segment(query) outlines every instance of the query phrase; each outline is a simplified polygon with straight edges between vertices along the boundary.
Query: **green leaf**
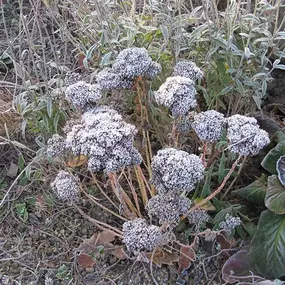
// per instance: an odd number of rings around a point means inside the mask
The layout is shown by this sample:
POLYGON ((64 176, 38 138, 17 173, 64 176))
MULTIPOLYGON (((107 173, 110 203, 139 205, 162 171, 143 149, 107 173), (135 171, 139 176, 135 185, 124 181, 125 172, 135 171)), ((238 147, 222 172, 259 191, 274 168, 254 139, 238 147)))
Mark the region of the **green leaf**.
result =
POLYGON ((264 168, 272 174, 277 174, 276 165, 276 164, 278 160, 281 156, 285 155, 285 140, 279 143, 272 149, 269 152, 264 158, 261 164, 263 167, 264 168))
POLYGON ((273 175, 268 177, 268 187, 265 199, 265 204, 268 209, 273 212, 279 214, 284 214, 285 212, 285 188, 280 182, 277 176, 273 175))
POLYGON ((276 135, 277 144, 278 143, 282 142, 280 141, 285 141, 285 136, 284 132, 280 131, 277 131, 275 135, 276 135))
POLYGON ((232 192, 243 198, 249 201, 254 204, 263 205, 264 205, 264 200, 266 195, 267 189, 267 176, 263 174, 261 174, 263 175, 252 183, 244 187, 234 191, 232 192))
POLYGON ((226 159, 225 152, 223 151, 221 159, 219 165, 218 179, 218 183, 221 184, 223 180, 226 175, 225 168, 226 159))
POLYGON ((284 257, 285 247, 285 215, 278 215, 268 210, 262 212, 259 221, 256 233, 252 241, 250 252, 250 257, 257 271, 264 276, 268 278, 278 278, 285 275, 284 257))

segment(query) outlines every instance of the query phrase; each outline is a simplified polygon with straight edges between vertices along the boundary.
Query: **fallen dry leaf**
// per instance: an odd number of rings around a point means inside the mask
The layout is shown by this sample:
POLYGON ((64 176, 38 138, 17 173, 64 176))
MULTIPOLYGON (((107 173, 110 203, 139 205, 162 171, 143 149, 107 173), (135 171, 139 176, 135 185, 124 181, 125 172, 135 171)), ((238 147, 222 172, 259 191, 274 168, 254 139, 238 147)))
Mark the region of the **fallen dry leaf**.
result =
POLYGON ((192 262, 196 260, 196 256, 195 251, 198 245, 199 239, 196 235, 191 245, 182 245, 180 249, 180 255, 178 263, 179 264, 178 273, 179 274, 183 273, 182 272, 190 267, 192 262))
POLYGON ((96 262, 91 256, 85 253, 80 253, 82 254, 77 255, 76 260, 79 266, 84 267, 82 268, 93 267, 96 262))
POLYGON ((225 231, 222 231, 217 234, 216 240, 221 246, 222 251, 224 249, 228 249, 232 247, 236 244, 236 240, 233 238, 229 239, 229 237, 228 239, 225 231))
POLYGON ((161 267, 163 265, 173 265, 174 262, 178 262, 179 260, 179 256, 177 252, 169 252, 162 249, 156 249, 154 253, 146 253, 146 257, 151 261, 157 265, 159 267, 161 267))
POLYGON ((80 156, 75 156, 70 158, 67 162, 66 165, 73 168, 86 164, 87 160, 87 157, 83 155, 78 155, 80 156))

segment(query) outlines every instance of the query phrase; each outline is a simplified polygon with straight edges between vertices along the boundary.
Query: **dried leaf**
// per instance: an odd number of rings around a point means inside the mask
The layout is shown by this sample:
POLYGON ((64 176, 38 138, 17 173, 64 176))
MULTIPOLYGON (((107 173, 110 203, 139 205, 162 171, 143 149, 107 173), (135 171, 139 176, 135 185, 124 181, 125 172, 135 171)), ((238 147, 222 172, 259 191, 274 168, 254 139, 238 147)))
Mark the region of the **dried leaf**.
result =
MULTIPOLYGON (((206 211, 215 211, 216 209, 214 205, 209 201, 208 202, 200 206, 199 208, 206 211)), ((196 198, 194 201, 196 206, 197 203, 198 204, 204 200, 204 198, 196 198)))
POLYGON ((124 251, 124 246, 119 246, 117 247, 113 247, 111 253, 114 256, 118 259, 120 260, 124 260, 127 259, 127 256, 124 251))
POLYGON ((181 246, 180 251, 180 255, 178 265, 179 263, 178 274, 179 274, 183 273, 182 272, 190 267, 192 262, 196 260, 196 256, 195 251, 198 245, 199 239, 196 235, 191 245, 188 246, 186 245, 181 246))
POLYGON ((163 265, 173 265, 174 262, 178 262, 179 260, 179 256, 177 252, 169 252, 162 249, 155 249, 157 250, 153 253, 146 253, 146 257, 151 261, 157 265, 159 267, 161 267, 163 265))
POLYGON ((80 253, 82 254, 77 255, 76 260, 79 266, 84 267, 82 268, 93 267, 96 262, 91 256, 85 253, 80 253))
POLYGON ((11 161, 10 166, 6 174, 6 176, 10 177, 11 178, 15 178, 17 176, 18 170, 18 165, 17 165, 12 162, 11 161))
POLYGON ((98 234, 98 239, 97 237, 96 245, 102 245, 104 246, 106 244, 114 241, 116 236, 112 233, 114 232, 109 231, 105 230, 107 231, 104 231, 98 234))
POLYGON ((76 156, 71 158, 67 161, 67 166, 74 168, 78 166, 80 166, 86 163, 87 161, 87 157, 83 155, 78 155, 80 156, 76 156))
POLYGON ((222 251, 224 249, 228 249, 234 246, 236 242, 236 240, 234 238, 230 239, 228 239, 225 231, 222 231, 217 234, 216 240, 221 246, 222 251))

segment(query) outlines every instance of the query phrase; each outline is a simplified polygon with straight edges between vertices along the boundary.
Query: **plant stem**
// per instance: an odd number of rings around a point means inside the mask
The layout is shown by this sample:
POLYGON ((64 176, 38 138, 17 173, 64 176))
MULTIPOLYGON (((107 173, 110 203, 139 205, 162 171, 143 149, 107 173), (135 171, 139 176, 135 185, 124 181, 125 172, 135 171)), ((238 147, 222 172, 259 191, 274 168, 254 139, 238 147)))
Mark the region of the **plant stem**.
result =
POLYGON ((199 203, 189 210, 186 214, 182 216, 181 220, 184 220, 188 215, 190 213, 194 211, 202 206, 213 198, 219 193, 221 192, 231 175, 234 171, 238 163, 242 157, 242 155, 239 155, 239 156, 233 164, 230 170, 219 187, 211 194, 199 203))

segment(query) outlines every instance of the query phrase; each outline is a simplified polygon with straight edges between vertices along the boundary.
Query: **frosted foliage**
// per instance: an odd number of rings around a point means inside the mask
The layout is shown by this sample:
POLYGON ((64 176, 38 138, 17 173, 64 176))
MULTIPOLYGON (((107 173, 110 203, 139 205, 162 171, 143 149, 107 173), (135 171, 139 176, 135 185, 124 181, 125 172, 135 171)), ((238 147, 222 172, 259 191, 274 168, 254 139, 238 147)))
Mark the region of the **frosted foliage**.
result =
POLYGON ((67 87, 65 93, 67 100, 68 100, 74 105, 78 107, 84 108, 89 104, 95 103, 102 97, 102 93, 100 88, 99 85, 97 85, 89 84, 83 81, 80 81, 67 87))
POLYGON ((219 226, 220 228, 221 229, 226 231, 229 236, 235 228, 241 224, 241 221, 239 217, 234 217, 229 214, 226 214, 225 219, 225 220, 221 222, 219 226))
POLYGON ((227 119, 228 126, 227 133, 227 137, 229 141, 230 146, 230 150, 235 153, 246 156, 249 155, 255 155, 263 148, 270 143, 270 141, 268 133, 260 128, 255 118, 238 115, 234 115, 227 119))
POLYGON ((96 78, 99 85, 102 89, 106 90, 127 89, 131 89, 134 83, 133 80, 128 79, 120 77, 112 68, 105 68, 97 74, 96 78))
POLYGON ((194 86, 194 82, 188 78, 177 76, 167 78, 165 83, 161 85, 158 91, 154 92, 154 96, 157 103, 161 105, 165 106, 171 109, 173 116, 177 117, 181 115, 184 115, 192 108, 196 107, 197 103, 195 96, 197 92, 194 86))
POLYGON ((166 223, 173 224, 178 224, 180 216, 184 214, 189 210, 191 203, 189 199, 172 193, 164 195, 156 195, 150 199, 147 205, 148 215, 156 217, 159 219, 159 223, 162 224, 166 223))
POLYGON ((194 225, 196 230, 200 230, 210 218, 210 217, 205 210, 198 209, 189 213, 187 217, 188 217, 189 223, 194 225))
POLYGON ((144 48, 139 48, 135 47, 133 48, 129 48, 125 49, 119 53, 113 65, 113 70, 121 77, 125 78, 134 79, 138 76, 144 76, 147 71, 148 73, 151 63, 152 65, 152 60, 148 54, 147 50, 144 48))
POLYGON ((64 201, 74 202, 74 201, 78 200, 79 191, 80 191, 78 184, 80 178, 72 176, 70 173, 64 171, 60 171, 57 175, 55 179, 51 184, 52 189, 56 194, 58 198, 64 201))
POLYGON ((196 79, 201 79, 204 75, 202 70, 201 69, 197 67, 195 63, 191 61, 179 61, 174 68, 173 76, 179 76, 188 78, 194 81, 198 80, 196 79))
POLYGON ((47 145, 47 151, 46 149, 47 156, 53 157, 57 157, 63 155, 66 150, 66 144, 64 138, 57 134, 55 134, 48 140, 47 145))
POLYGON ((212 110, 208 111, 199 113, 194 116, 194 120, 192 124, 192 128, 193 128, 200 139, 204 141, 214 142, 219 140, 221 138, 226 122, 224 115, 216 111, 212 110))
POLYGON ((147 224, 146 220, 142 219, 137 219, 130 221, 123 223, 123 241, 127 248, 127 250, 137 255, 139 252, 146 251, 153 251, 157 247, 162 246, 165 242, 164 236, 161 232, 159 227, 152 225, 147 224))
POLYGON ((142 159, 140 154, 133 146, 134 137, 137 132, 136 128, 134 126, 123 121, 122 117, 114 110, 106 107, 101 107, 88 112, 85 112, 82 116, 82 120, 80 125, 75 125, 67 135, 66 142, 67 146, 72 150, 75 155, 84 155, 88 157, 88 169, 93 172, 104 170, 108 172, 119 170, 121 167, 140 163, 142 159))
POLYGON ((196 183, 203 179, 205 169, 201 159, 197 156, 193 154, 189 154, 185 151, 177 150, 173 148, 168 148, 161 150, 159 150, 156 156, 154 156, 151 164, 152 172, 152 177, 151 182, 157 189, 159 194, 165 194, 171 191, 178 193, 185 191, 190 191, 194 189, 196 183))

